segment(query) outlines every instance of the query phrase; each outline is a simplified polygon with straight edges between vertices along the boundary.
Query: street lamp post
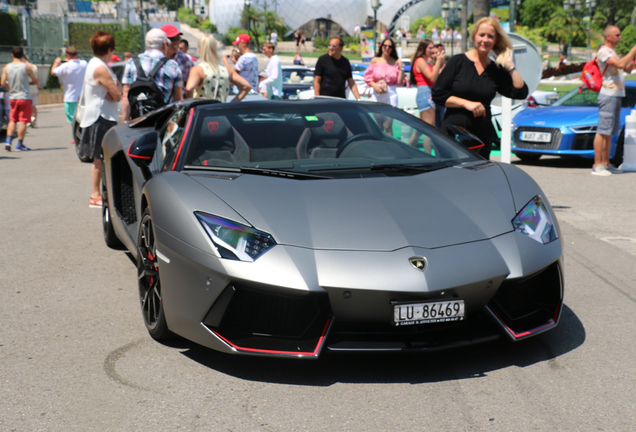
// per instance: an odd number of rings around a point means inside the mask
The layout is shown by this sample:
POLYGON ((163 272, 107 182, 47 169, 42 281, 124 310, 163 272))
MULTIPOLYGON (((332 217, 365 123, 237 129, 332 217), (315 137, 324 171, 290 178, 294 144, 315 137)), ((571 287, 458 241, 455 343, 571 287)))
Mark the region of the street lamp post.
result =
POLYGON ((381 5, 380 0, 370 0, 371 2, 371 6, 373 10, 374 14, 373 19, 373 25, 374 31, 373 35, 374 35, 373 39, 374 47, 373 45, 374 53, 376 52, 376 44, 378 43, 377 22, 377 11, 381 5))
POLYGON ((564 0, 563 6, 566 11, 570 11, 569 39, 567 56, 569 60, 571 60, 572 54, 572 35, 573 31, 572 26, 574 14, 574 10, 580 10, 581 4, 576 0, 564 0))
POLYGON ((34 60, 33 56, 32 31, 31 23, 32 17, 31 15, 32 7, 30 0, 26 0, 25 3, 25 9, 27 13, 28 17, 27 31, 28 53, 28 57, 29 61, 33 62, 34 60))
POLYGON ((587 29, 588 36, 587 39, 587 50, 590 51, 591 49, 591 21, 593 9, 595 8, 596 4, 596 0, 585 0, 585 5, 588 12, 587 29))
POLYGON ((457 0, 450 0, 447 2, 445 1, 442 5, 442 17, 445 22, 445 28, 451 28, 451 57, 454 53, 454 30, 458 23, 457 11, 461 12, 462 8, 462 4, 457 2, 457 0))
POLYGON ((250 12, 251 0, 245 0, 244 3, 244 5, 247 11, 246 21, 247 33, 249 36, 250 32, 250 12))
POLYGON ((516 15, 517 8, 520 4, 520 0, 510 0, 509 5, 509 32, 514 32, 515 29, 516 15))

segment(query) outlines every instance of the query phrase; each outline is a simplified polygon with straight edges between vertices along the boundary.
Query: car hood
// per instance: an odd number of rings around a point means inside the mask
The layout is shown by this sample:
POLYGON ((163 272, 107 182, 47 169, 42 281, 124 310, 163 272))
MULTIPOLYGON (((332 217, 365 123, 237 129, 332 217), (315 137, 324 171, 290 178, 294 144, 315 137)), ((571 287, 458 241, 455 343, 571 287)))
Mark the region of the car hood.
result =
POLYGON ((453 167, 416 175, 389 177, 301 180, 244 174, 231 180, 198 175, 192 177, 222 199, 255 228, 271 233, 277 243, 316 249, 388 251, 410 246, 435 248, 491 238, 512 230, 511 220, 515 217, 515 208, 506 176, 498 165, 491 163, 481 170, 453 167))
POLYGON ((539 107, 523 110, 513 118, 513 122, 518 126, 554 127, 559 129, 563 126, 567 127, 572 126, 598 124, 598 107, 567 107, 559 106, 557 107, 539 107))

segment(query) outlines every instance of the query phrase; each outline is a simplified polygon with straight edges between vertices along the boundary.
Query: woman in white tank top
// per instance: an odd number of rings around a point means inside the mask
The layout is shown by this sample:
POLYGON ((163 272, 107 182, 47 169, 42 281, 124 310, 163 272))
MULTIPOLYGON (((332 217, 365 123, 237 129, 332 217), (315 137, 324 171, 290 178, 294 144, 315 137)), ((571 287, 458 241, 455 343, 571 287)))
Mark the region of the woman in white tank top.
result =
POLYGON ((107 64, 115 48, 115 39, 110 33, 98 31, 89 40, 95 56, 89 61, 85 74, 84 87, 85 112, 79 127, 83 129, 80 146, 86 148, 93 158, 93 164, 91 172, 91 179, 92 189, 88 207, 102 208, 101 192, 99 187, 102 176, 102 152, 101 145, 103 137, 109 129, 117 124, 118 116, 117 106, 121 98, 121 85, 118 81, 116 76, 107 64))
POLYGON ((217 52, 217 43, 212 35, 206 35, 198 41, 198 49, 200 56, 200 64, 193 67, 190 72, 186 86, 186 96, 190 98, 194 90, 194 98, 206 98, 218 100, 225 103, 229 93, 230 83, 235 85, 240 89, 239 93, 233 100, 233 102, 240 101, 248 94, 251 89, 249 82, 244 78, 233 68, 232 69, 224 58, 226 66, 219 65, 219 58, 217 52))

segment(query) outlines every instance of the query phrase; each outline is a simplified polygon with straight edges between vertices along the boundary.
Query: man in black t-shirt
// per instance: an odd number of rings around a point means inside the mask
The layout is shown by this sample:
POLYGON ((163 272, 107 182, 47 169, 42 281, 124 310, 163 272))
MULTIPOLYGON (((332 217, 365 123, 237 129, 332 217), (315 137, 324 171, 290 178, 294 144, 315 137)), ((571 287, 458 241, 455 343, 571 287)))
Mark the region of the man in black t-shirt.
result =
POLYGON ((355 82, 352 76, 352 71, 349 60, 341 55, 344 45, 342 38, 336 37, 330 40, 328 48, 328 54, 319 57, 315 67, 314 76, 314 91, 316 96, 320 95, 346 98, 345 85, 347 82, 357 101, 361 99, 355 82))

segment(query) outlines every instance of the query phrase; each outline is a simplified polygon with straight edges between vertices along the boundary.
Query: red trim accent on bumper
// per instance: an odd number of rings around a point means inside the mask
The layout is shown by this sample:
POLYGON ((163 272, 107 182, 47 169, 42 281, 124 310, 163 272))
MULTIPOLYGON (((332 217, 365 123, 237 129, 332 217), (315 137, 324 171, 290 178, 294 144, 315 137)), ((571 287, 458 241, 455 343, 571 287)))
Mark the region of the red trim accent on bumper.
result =
POLYGON ((497 313, 488 306, 488 309, 496 318, 499 322, 515 340, 517 340, 536 334, 540 333, 548 329, 557 325, 558 319, 563 304, 562 300, 555 312, 554 316, 549 323, 543 325, 532 329, 528 331, 520 333, 516 333, 509 327, 505 323, 497 313))
POLYGON ((258 354, 284 355, 289 356, 306 356, 317 357, 324 340, 329 327, 331 323, 331 319, 328 319, 322 333, 314 350, 311 352, 285 351, 260 349, 243 347, 234 344, 214 330, 210 329, 214 334, 230 346, 240 352, 258 354))

